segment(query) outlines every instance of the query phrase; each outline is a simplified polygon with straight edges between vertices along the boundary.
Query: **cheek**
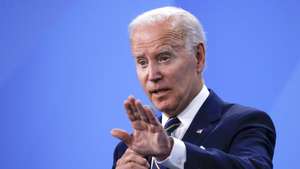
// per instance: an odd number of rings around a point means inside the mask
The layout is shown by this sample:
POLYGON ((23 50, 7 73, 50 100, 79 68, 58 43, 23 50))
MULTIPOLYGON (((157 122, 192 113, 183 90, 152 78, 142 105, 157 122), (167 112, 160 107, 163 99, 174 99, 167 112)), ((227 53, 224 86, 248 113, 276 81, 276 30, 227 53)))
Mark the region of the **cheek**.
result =
POLYGON ((138 79, 140 83, 140 84, 144 91, 146 95, 148 95, 149 98, 150 96, 148 92, 147 86, 146 73, 144 71, 140 71, 137 69, 136 71, 138 79))
POLYGON ((173 101, 180 102, 181 98, 182 100, 184 96, 186 92, 185 93, 186 89, 186 83, 183 84, 183 81, 180 81, 184 79, 179 79, 174 83, 175 85, 173 86, 175 86, 174 90, 173 101))
POLYGON ((139 81, 142 86, 144 87, 145 81, 145 73, 142 72, 144 71, 142 71, 137 68, 136 69, 136 73, 139 81))
POLYGON ((180 81, 181 84, 185 86, 195 79, 198 73, 196 72, 198 71, 196 67, 196 62, 193 60, 189 60, 187 61, 183 64, 181 66, 179 69, 177 77, 177 80, 180 81))
POLYGON ((176 99, 182 99, 182 98, 188 91, 196 77, 193 75, 196 73, 192 72, 195 70, 191 67, 185 66, 180 66, 182 67, 178 67, 178 69, 173 71, 172 75, 169 76, 173 78, 170 80, 170 84, 173 86, 175 94, 176 99))
POLYGON ((172 72, 172 75, 170 75, 171 79, 171 85, 175 87, 177 91, 181 93, 184 88, 186 88, 188 86, 190 79, 190 73, 192 73, 185 69, 187 68, 183 68, 172 72))

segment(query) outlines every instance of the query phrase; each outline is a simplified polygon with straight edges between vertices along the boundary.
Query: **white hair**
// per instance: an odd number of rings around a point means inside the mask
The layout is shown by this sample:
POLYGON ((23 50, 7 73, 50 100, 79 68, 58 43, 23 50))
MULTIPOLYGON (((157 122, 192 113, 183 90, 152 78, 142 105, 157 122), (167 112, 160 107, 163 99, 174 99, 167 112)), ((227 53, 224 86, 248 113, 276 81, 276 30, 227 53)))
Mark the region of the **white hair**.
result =
POLYGON ((186 43, 186 47, 190 49, 193 49, 201 43, 203 43, 204 47, 206 46, 206 40, 205 33, 201 24, 197 18, 189 12, 181 8, 168 6, 167 7, 163 7, 144 12, 138 16, 130 23, 128 27, 129 31, 130 39, 132 38, 132 34, 135 27, 142 25, 149 25, 154 24, 158 22, 169 21, 173 28, 180 29, 184 32, 185 36, 186 43))

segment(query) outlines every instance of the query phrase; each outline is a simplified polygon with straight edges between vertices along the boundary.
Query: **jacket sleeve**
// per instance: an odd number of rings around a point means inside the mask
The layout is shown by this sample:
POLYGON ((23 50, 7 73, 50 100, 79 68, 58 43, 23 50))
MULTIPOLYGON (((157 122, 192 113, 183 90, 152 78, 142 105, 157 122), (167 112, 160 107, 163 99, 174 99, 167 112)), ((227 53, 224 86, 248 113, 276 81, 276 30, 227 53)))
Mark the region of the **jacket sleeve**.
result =
POLYGON ((270 118, 266 113, 257 111, 257 112, 248 113, 247 115, 238 118, 238 126, 236 131, 230 142, 229 147, 227 152, 214 148, 209 148, 203 149, 196 145, 190 144, 192 143, 185 142, 187 154, 187 159, 185 163, 185 169, 273 169, 272 161, 275 143, 275 129, 272 122, 270 118))
POLYGON ((117 162, 119 158, 121 158, 125 151, 126 151, 127 147, 123 142, 120 142, 116 147, 114 151, 113 158, 113 164, 112 169, 115 169, 116 165, 116 161, 117 162))

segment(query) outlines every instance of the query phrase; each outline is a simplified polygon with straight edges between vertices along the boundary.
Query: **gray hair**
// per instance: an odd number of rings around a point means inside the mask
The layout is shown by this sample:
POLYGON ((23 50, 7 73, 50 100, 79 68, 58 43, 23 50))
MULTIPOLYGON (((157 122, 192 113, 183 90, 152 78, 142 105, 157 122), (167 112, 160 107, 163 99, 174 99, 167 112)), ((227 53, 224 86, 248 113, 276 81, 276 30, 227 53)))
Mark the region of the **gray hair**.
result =
POLYGON ((149 25, 153 24, 157 22, 167 21, 167 20, 171 22, 172 27, 182 29, 186 36, 185 35, 186 44, 185 46, 190 49, 192 49, 201 43, 203 43, 204 47, 206 46, 206 40, 205 33, 201 24, 197 18, 189 12, 181 8, 168 6, 164 7, 155 9, 148 11, 145 12, 136 17, 128 26, 130 38, 132 37, 132 35, 134 28, 140 25, 149 25))

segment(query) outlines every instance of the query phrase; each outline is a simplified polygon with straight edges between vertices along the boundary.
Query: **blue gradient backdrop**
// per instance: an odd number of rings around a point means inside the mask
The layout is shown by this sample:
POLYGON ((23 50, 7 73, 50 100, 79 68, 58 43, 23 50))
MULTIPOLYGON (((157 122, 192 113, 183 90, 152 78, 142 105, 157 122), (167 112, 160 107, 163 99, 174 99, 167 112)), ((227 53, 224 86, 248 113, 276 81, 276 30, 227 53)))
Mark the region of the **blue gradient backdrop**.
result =
POLYGON ((226 100, 259 108, 268 112, 275 122, 278 136, 274 161, 275 169, 289 168, 296 169, 298 164, 300 133, 296 128, 299 123, 300 67, 299 53, 300 25, 299 0, 266 1, 258 0, 241 1, 237 0, 219 1, 174 0, 154 1, 128 0, 117 1, 81 0, 24 1, 20 0, 0 0, 0 169, 106 169, 111 167, 113 150, 118 141, 110 136, 110 130, 115 127, 131 130, 122 106, 123 100, 131 93, 149 104, 136 78, 133 61, 130 52, 127 30, 127 24, 138 14, 146 10, 167 5, 174 5, 182 7, 192 12, 202 21, 208 37, 207 64, 205 74, 206 84, 226 100))

